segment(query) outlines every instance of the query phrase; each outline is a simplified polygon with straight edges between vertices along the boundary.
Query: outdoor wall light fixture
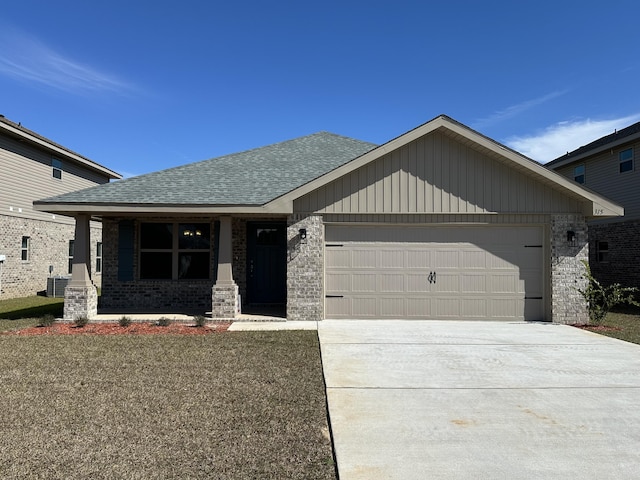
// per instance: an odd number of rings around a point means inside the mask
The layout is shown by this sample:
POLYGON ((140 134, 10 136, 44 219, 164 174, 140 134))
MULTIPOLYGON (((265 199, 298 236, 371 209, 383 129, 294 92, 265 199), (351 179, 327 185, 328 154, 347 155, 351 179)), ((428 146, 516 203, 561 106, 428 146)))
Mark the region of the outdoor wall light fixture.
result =
POLYGON ((303 228, 299 229, 299 234, 300 240, 306 240, 307 238, 307 230, 303 228))
POLYGON ((574 231, 570 230, 568 230, 567 233, 567 242, 571 245, 575 245, 576 239, 576 235, 574 231))

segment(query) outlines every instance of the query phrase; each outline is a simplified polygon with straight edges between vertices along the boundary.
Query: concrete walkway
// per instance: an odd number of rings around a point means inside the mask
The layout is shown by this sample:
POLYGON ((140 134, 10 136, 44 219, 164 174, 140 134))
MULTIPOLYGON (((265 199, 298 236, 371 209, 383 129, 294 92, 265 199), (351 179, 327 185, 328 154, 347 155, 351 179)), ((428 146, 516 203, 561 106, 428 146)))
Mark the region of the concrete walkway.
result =
POLYGON ((340 480, 413 479, 640 479, 640 346, 565 326, 546 324, 416 321, 327 321, 318 324, 331 425, 340 480))

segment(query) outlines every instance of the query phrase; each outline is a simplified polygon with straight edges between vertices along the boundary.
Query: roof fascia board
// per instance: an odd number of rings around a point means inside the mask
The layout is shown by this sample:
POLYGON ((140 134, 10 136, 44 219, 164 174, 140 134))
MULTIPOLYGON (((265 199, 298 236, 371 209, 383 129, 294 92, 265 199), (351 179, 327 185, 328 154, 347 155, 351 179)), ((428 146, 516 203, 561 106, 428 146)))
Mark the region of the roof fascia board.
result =
POLYGON ((264 206, 248 206, 236 205, 222 206, 200 205, 129 205, 125 204, 121 205, 95 204, 70 204, 33 202, 34 210, 51 213, 70 215, 84 213, 89 213, 97 215, 104 214, 205 214, 280 214, 287 215, 292 213, 293 204, 290 202, 291 210, 286 210, 281 204, 280 208, 267 208, 264 206))
POLYGON ((585 159, 603 152, 640 139, 640 132, 622 138, 581 153, 581 154, 567 158, 552 161, 545 165, 546 168, 555 170, 562 167, 585 159))
POLYGON ((10 125, 0 122, 0 127, 10 133, 38 146, 42 147, 73 161, 93 170, 106 175, 112 179, 120 179, 123 177, 120 174, 101 165, 84 158, 72 152, 46 141, 41 139, 10 125))

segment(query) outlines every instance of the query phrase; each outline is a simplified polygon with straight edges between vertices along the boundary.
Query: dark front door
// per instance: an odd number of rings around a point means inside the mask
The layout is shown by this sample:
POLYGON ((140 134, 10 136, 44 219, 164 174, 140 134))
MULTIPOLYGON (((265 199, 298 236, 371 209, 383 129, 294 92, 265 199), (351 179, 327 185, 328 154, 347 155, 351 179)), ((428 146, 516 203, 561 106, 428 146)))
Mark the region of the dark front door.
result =
POLYGON ((247 225, 248 255, 247 276, 248 274, 247 289, 248 303, 255 304, 259 303, 282 304, 286 302, 286 222, 249 222, 247 225))

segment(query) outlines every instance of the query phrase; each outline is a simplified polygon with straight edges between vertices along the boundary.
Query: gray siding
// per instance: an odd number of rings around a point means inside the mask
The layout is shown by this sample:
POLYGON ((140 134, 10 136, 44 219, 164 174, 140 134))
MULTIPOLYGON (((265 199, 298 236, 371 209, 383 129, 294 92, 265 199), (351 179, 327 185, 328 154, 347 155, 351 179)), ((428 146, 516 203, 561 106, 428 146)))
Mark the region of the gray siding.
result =
MULTIPOLYGON (((581 164, 585 165, 585 186, 594 191, 622 205, 625 210, 624 220, 631 220, 640 219, 640 195, 639 191, 640 183, 640 142, 634 142, 612 149, 608 149, 590 158, 567 165, 556 170, 560 174, 573 180, 574 167, 581 164), (619 152, 633 147, 634 159, 634 171, 619 173, 619 152)), ((618 217, 609 221, 621 221, 618 217)))
POLYGON ((567 196, 529 176, 474 149, 438 132, 433 132, 402 147, 357 170, 322 187, 294 201, 294 212, 403 214, 414 213, 444 213, 477 214, 501 212, 508 213, 549 213, 582 211, 578 201, 567 196))
POLYGON ((33 201, 109 182, 106 176, 100 175, 60 156, 55 156, 45 150, 36 148, 25 142, 21 142, 9 136, 0 134, 0 212, 5 215, 38 220, 54 221, 58 223, 73 224, 73 219, 56 215, 55 217, 48 213, 34 211, 32 205, 33 201), (62 161, 63 168, 62 179, 53 178, 51 161, 54 157, 62 161))

